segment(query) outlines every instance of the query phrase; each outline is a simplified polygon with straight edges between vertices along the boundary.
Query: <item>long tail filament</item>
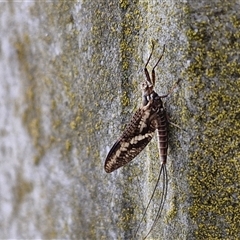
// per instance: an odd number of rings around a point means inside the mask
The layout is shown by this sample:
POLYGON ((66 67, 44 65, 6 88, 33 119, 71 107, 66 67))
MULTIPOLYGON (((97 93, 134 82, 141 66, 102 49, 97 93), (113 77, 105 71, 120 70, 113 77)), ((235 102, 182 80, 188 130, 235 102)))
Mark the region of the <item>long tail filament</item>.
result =
POLYGON ((155 185, 154 189, 147 206, 144 211, 143 215, 137 228, 135 234, 135 238, 136 238, 138 231, 146 215, 148 209, 154 196, 156 190, 159 184, 161 176, 162 176, 162 189, 159 206, 156 216, 154 220, 150 229, 146 235, 143 239, 146 239, 149 235, 161 216, 161 215, 166 198, 167 195, 168 179, 166 165, 165 163, 162 163, 159 173, 157 181, 155 185))

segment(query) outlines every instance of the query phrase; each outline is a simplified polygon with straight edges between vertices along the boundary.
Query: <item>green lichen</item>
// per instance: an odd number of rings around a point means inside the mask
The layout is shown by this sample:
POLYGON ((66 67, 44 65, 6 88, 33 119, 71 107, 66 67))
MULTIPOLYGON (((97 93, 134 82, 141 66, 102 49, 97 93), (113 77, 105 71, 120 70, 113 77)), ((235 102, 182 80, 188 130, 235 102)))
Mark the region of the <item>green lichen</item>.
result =
POLYGON ((128 96, 127 97, 127 92, 124 92, 122 95, 121 100, 122 106, 128 106, 130 102, 130 100, 128 96))
POLYGON ((176 203, 180 200, 175 198, 171 200, 170 208, 167 213, 166 220, 165 219, 166 223, 170 222, 175 218, 177 217, 178 208, 177 206, 178 204, 176 203))
POLYGON ((120 1, 120 5, 122 9, 121 17, 122 15, 121 28, 121 34, 119 35, 120 41, 120 47, 119 51, 121 62, 122 73, 121 82, 122 94, 121 98, 122 112, 122 116, 128 112, 128 108, 127 108, 130 104, 130 99, 131 99, 130 95, 133 91, 133 85, 131 84, 131 80, 129 76, 131 72, 133 63, 133 58, 138 59, 134 54, 134 50, 138 41, 138 33, 141 27, 142 18, 140 12, 137 7, 138 5, 138 1, 134 1, 129 4, 128 1, 120 1))
POLYGON ((65 142, 65 149, 67 152, 71 150, 72 145, 69 139, 68 138, 65 142))
POLYGON ((14 214, 17 215, 19 214, 21 204, 23 204, 25 199, 26 198, 27 198, 29 194, 33 191, 33 186, 32 182, 30 182, 22 176, 22 172, 21 171, 17 173, 16 185, 13 187, 14 201, 14 214))
POLYGON ((38 107, 38 99, 35 93, 38 85, 35 81, 34 76, 31 74, 33 67, 30 62, 31 52, 28 46, 32 43, 27 33, 22 38, 18 38, 14 44, 20 66, 20 70, 21 70, 23 75, 23 79, 26 79, 25 86, 25 97, 26 107, 22 117, 22 120, 28 131, 33 140, 33 144, 37 151, 37 153, 34 158, 35 164, 38 164, 41 157, 44 151, 43 146, 41 142, 42 135, 41 116, 41 108, 38 107))
MULTIPOLYGON (((189 171, 189 175, 188 180, 191 192, 192 205, 189 210, 193 222, 197 225, 197 229, 194 233, 195 239, 238 239, 240 235, 240 212, 238 184, 240 180, 240 167, 239 144, 240 130, 239 126, 240 112, 239 108, 240 104, 240 96, 239 92, 240 86, 240 64, 237 57, 240 51, 239 42, 235 37, 239 30, 239 16, 236 16, 232 8, 235 5, 228 4, 215 6, 219 14, 214 13, 213 7, 207 12, 201 13, 207 15, 210 20, 211 24, 201 21, 195 22, 193 28, 188 30, 187 34, 189 41, 189 54, 193 60, 186 73, 188 77, 190 86, 190 91, 194 92, 195 97, 192 101, 198 111, 194 113, 195 128, 193 128, 195 139, 191 144, 192 152, 190 156, 189 171)), ((195 13, 192 9, 191 13, 195 13)))
POLYGON ((127 0, 119 0, 120 7, 124 10, 129 6, 129 1, 127 0))
POLYGON ((136 41, 136 34, 140 29, 141 25, 140 24, 142 20, 141 17, 140 12, 139 10, 134 8, 134 3, 136 4, 134 1, 128 8, 124 8, 124 10, 122 14, 122 21, 121 26, 122 30, 121 32, 120 53, 122 61, 122 67, 124 72, 125 72, 130 69, 131 63, 131 55, 133 54, 136 41))

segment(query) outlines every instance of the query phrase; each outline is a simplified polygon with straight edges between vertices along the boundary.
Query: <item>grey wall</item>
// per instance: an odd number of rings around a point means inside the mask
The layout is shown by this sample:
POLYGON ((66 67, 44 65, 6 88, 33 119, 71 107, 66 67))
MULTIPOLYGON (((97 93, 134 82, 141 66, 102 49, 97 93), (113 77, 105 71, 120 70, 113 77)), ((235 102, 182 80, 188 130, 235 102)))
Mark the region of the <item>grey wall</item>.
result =
MULTIPOLYGON (((0 180, 0 239, 131 239, 150 197, 160 167, 156 139, 131 163, 111 174, 106 174, 103 169, 105 158, 109 150, 119 136, 133 113, 141 103, 141 95, 139 85, 144 78, 143 67, 151 50, 151 42, 155 43, 152 66, 161 53, 164 43, 166 47, 165 54, 157 69, 156 91, 161 95, 166 93, 180 76, 183 83, 166 99, 166 106, 171 120, 187 131, 170 126, 169 156, 167 164, 169 179, 167 200, 160 219, 148 239, 240 239, 239 185, 240 179, 239 132, 240 78, 239 65, 240 43, 240 6, 238 1, 152 1, 99 1, 83 1, 51 2, 33 1, 0 3, 0 180)), ((159 203, 159 191, 139 231, 138 239, 142 239, 149 229, 159 203)))

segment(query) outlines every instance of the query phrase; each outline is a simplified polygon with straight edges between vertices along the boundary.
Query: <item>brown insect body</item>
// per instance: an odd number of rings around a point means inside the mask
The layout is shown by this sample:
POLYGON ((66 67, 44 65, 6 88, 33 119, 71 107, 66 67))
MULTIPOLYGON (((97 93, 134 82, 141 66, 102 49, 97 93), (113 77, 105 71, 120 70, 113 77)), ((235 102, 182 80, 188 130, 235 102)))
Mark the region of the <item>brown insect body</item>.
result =
POLYGON ((158 130, 159 145, 161 160, 162 162, 166 163, 168 142, 167 135, 167 124, 166 113, 162 106, 162 102, 160 97, 154 92, 155 98, 151 100, 144 106, 136 111, 132 118, 130 122, 126 127, 122 135, 119 139, 114 145, 110 151, 106 159, 105 166, 105 170, 109 173, 121 167, 126 164, 137 156, 145 147, 149 143, 153 136, 156 129, 158 130))
POLYGON ((147 67, 148 64, 153 53, 151 53, 146 64, 144 69, 147 80, 142 84, 142 107, 137 110, 133 116, 130 122, 126 127, 121 137, 117 141, 111 149, 108 154, 106 159, 104 168, 107 173, 109 173, 121 167, 136 157, 145 147, 149 143, 153 136, 155 130, 158 129, 159 145, 159 153, 161 157, 162 162, 166 163, 168 142, 167 135, 167 121, 166 114, 161 98, 167 97, 169 95, 159 96, 153 89, 155 82, 155 68, 161 59, 163 55, 162 54, 152 71, 152 77, 151 79, 147 67))
MULTIPOLYGON (((148 59, 144 69, 146 77, 146 81, 143 82, 142 87, 142 107, 137 110, 121 136, 113 146, 107 155, 104 168, 107 173, 109 173, 123 166, 135 158, 146 146, 151 140, 154 134, 155 130, 157 130, 158 140, 159 155, 161 163, 158 179, 150 199, 135 234, 136 237, 141 224, 145 216, 156 189, 161 176, 162 176, 162 195, 156 217, 150 229, 144 239, 148 236, 155 225, 161 214, 166 197, 167 191, 167 172, 166 167, 168 143, 168 132, 167 127, 168 121, 166 112, 163 106, 162 99, 168 96, 176 85, 174 85, 167 95, 160 96, 153 90, 155 83, 155 69, 163 55, 162 54, 153 68, 150 76, 147 67, 153 52, 153 47, 152 51, 148 59)), ((165 45, 163 51, 164 54, 165 45)))

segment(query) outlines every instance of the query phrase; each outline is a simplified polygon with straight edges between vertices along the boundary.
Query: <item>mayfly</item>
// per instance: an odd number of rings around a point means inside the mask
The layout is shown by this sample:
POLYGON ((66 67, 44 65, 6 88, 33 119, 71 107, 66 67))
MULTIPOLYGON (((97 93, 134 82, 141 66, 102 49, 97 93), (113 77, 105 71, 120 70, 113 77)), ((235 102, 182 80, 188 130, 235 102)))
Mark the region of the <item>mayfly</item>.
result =
POLYGON ((147 79, 143 82, 141 87, 142 91, 142 107, 138 109, 132 117, 131 121, 126 127, 120 138, 115 143, 107 155, 104 168, 107 173, 110 173, 126 164, 132 160, 143 150, 153 137, 155 130, 157 130, 157 134, 159 154, 161 165, 158 178, 151 197, 145 210, 139 225, 134 236, 136 237, 137 233, 149 207, 151 201, 153 197, 161 176, 162 176, 162 182, 163 188, 158 211, 151 227, 144 239, 146 239, 156 224, 161 214, 164 204, 166 198, 168 181, 167 176, 167 171, 166 167, 168 143, 168 132, 167 127, 168 123, 166 111, 163 105, 162 98, 166 98, 173 90, 180 80, 180 78, 177 82, 166 95, 159 96, 154 90, 155 80, 155 69, 162 58, 165 50, 165 44, 162 53, 157 62, 154 66, 150 75, 147 69, 147 66, 152 56, 154 48, 153 44, 150 55, 145 65, 144 71, 147 79))

